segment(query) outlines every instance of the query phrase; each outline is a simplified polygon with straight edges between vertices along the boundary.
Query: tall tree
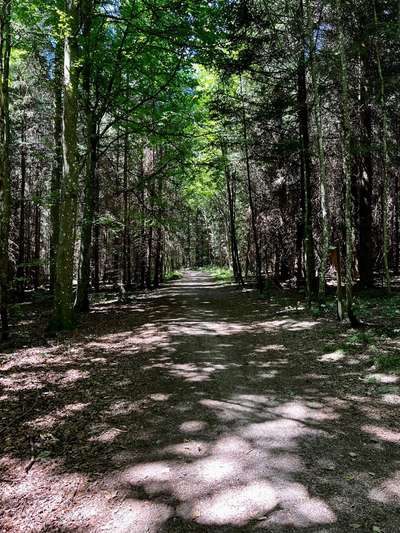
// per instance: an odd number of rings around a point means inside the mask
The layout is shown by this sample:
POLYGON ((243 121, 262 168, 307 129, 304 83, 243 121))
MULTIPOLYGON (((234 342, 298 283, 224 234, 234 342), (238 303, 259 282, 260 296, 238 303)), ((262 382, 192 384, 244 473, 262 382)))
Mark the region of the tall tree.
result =
POLYGON ((307 55, 310 48, 310 41, 307 37, 308 26, 304 6, 303 0, 300 0, 299 6, 300 42, 300 56, 298 66, 298 82, 297 89, 298 117, 300 137, 300 174, 302 194, 304 195, 302 200, 303 212, 303 223, 302 230, 304 241, 304 249, 307 302, 310 307, 315 292, 315 257, 314 246, 312 206, 312 187, 311 183, 312 173, 311 147, 310 138, 310 114, 308 97, 307 78, 307 55))
POLYGON ((1 0, 0 5, 0 310, 2 330, 2 340, 7 339, 9 334, 8 309, 9 269, 9 255, 8 250, 11 207, 10 182, 9 151, 10 142, 9 107, 9 76, 11 45, 11 0, 1 0))
POLYGON ((346 286, 346 308, 348 317, 352 326, 357 327, 360 323, 355 316, 353 308, 353 273, 354 251, 353 203, 353 194, 351 170, 352 136, 350 120, 349 91, 348 65, 342 19, 343 15, 342 0, 335 0, 336 14, 336 22, 338 35, 338 39, 337 43, 339 55, 340 85, 341 116, 342 134, 342 168, 344 180, 345 194, 345 229, 346 251, 345 276, 346 286))
POLYGON ((94 215, 94 194, 96 174, 98 143, 97 123, 95 110, 93 105, 92 82, 92 46, 93 0, 82 0, 82 15, 83 25, 82 29, 83 45, 83 65, 82 78, 85 119, 86 141, 86 155, 83 212, 81 234, 80 264, 75 308, 76 312, 87 312, 89 308, 90 267, 92 234, 94 215))
POLYGON ((242 125, 243 133, 244 153, 247 183, 249 203, 252 233, 255 255, 256 284, 259 291, 264 290, 264 281, 262 271, 262 260, 261 255, 259 235, 257 227, 257 217, 255 199, 252 180, 248 138, 248 128, 243 86, 243 79, 241 75, 240 80, 240 95, 242 107, 242 125))
POLYGON ((77 157, 78 86, 79 53, 78 36, 80 28, 79 11, 80 4, 79 0, 65 0, 65 17, 63 21, 64 41, 63 107, 63 127, 62 131, 63 165, 60 211, 60 229, 56 263, 55 308, 55 316, 50 327, 57 329, 71 329, 74 325, 73 291, 74 258, 77 205, 79 185, 77 157))
POLYGON ((306 0, 306 10, 308 43, 308 56, 309 68, 311 76, 313 96, 313 109, 315 120, 318 159, 319 165, 320 197, 320 201, 322 228, 321 249, 320 256, 319 289, 318 296, 320 304, 325 302, 326 275, 329 247, 330 232, 327 207, 328 203, 327 181, 322 119, 318 66, 316 63, 316 55, 318 44, 318 32, 315 31, 314 16, 310 0, 306 0))
POLYGON ((53 83, 54 107, 54 122, 53 126, 54 144, 54 159, 52 167, 52 171, 50 187, 51 198, 50 209, 50 290, 54 294, 56 275, 56 260, 60 228, 59 224, 60 220, 60 192, 62 177, 62 166, 63 162, 62 145, 62 113, 63 73, 63 44, 58 37, 55 42, 54 74, 53 83))
MULTIPOLYGON (((376 35, 374 45, 375 49, 378 74, 378 85, 379 103, 381 119, 382 157, 382 211, 383 233, 383 252, 384 274, 387 291, 390 292, 390 281, 389 258, 390 236, 389 203, 389 194, 388 155, 388 123, 386 107, 385 90, 385 81, 383 71, 379 41, 378 35, 376 35)), ((377 31, 378 23, 378 18, 376 4, 376 0, 372 0, 375 31, 377 31)))

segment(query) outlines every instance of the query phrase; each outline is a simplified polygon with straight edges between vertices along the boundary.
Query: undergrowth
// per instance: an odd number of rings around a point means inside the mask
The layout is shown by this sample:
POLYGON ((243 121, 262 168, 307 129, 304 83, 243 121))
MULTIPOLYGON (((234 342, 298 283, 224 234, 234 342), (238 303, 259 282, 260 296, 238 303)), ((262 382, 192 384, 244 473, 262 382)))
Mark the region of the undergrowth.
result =
POLYGON ((208 273, 212 276, 213 280, 221 282, 230 282, 234 279, 232 271, 230 269, 223 267, 206 267, 202 269, 203 271, 208 273))
POLYGON ((183 274, 179 271, 172 271, 165 274, 164 278, 166 282, 178 280, 182 278, 183 276, 183 274))
POLYGON ((396 353, 392 354, 381 354, 374 357, 374 364, 378 370, 387 371, 396 371, 394 372, 400 371, 400 353, 396 353))

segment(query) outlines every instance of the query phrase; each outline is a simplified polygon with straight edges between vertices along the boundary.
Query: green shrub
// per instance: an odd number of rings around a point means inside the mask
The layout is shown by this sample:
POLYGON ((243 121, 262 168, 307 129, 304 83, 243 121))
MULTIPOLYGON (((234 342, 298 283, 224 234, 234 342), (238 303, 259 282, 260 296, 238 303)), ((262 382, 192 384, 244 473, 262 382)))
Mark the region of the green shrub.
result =
POLYGON ((374 358, 375 365, 379 370, 388 371, 396 371, 400 370, 400 354, 381 354, 374 358))
POLYGON ((225 282, 229 282, 233 281, 233 274, 231 270, 227 268, 221 267, 208 267, 203 269, 204 271, 210 273, 213 278, 216 281, 225 282))
POLYGON ((169 272, 164 276, 165 281, 173 281, 181 279, 183 276, 183 274, 181 272, 177 271, 171 271, 173 272, 169 272))

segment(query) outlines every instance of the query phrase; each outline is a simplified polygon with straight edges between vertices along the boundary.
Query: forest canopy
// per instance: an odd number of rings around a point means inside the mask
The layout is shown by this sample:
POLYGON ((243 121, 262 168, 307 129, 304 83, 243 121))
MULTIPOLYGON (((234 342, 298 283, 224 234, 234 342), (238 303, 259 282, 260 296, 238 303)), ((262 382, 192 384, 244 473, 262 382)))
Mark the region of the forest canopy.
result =
POLYGON ((400 0, 0 0, 0 531, 15 533, 254 533, 261 530, 270 533, 399 533, 400 525, 400 0))
POLYGON ((10 308, 30 291, 47 290, 54 298, 54 312, 49 327, 56 330, 74 328, 80 313, 90 310, 90 293, 108 285, 122 291, 157 288, 169 272, 185 267, 221 266, 231 268, 238 285, 255 280, 258 289, 285 284, 304 290, 305 303, 324 305, 330 279, 336 286, 340 319, 346 312, 353 326, 359 322, 353 309, 353 287, 370 288, 379 283, 390 291, 392 277, 400 272, 399 178, 397 148, 399 140, 399 3, 394 0, 274 0, 270 2, 247 0, 114 0, 2 0, 0 18, 0 288, 3 338, 8 336, 10 308))

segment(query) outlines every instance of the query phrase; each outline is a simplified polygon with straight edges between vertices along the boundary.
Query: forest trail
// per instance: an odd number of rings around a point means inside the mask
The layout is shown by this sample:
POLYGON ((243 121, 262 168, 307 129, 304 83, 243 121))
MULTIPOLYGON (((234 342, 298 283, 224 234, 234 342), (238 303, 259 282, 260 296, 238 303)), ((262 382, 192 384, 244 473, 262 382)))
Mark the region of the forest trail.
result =
POLYGON ((326 343, 337 341, 341 330, 334 322, 314 319, 271 298, 260 299, 255 293, 216 283, 205 273, 187 272, 183 278, 157 291, 140 295, 131 304, 104 303, 95 305, 79 332, 45 345, 21 349, 0 359, 2 395, 0 399, 1 437, 6 446, 0 453, 0 530, 16 532, 124 532, 128 533, 237 531, 318 532, 380 531, 387 533, 399 531, 400 475, 398 396, 389 390, 380 395, 364 380, 365 364, 353 355, 338 352, 326 353, 326 343))

